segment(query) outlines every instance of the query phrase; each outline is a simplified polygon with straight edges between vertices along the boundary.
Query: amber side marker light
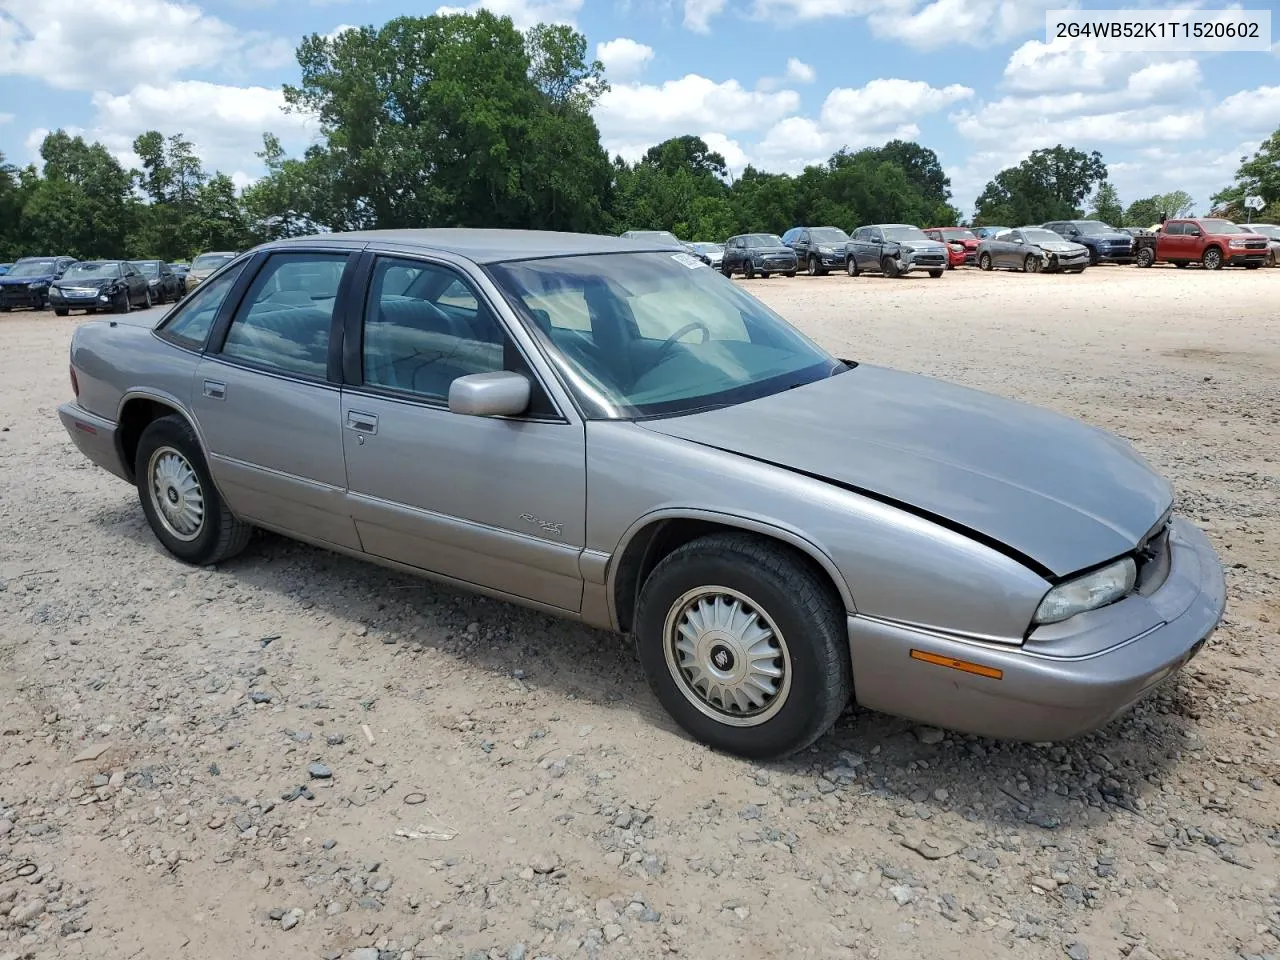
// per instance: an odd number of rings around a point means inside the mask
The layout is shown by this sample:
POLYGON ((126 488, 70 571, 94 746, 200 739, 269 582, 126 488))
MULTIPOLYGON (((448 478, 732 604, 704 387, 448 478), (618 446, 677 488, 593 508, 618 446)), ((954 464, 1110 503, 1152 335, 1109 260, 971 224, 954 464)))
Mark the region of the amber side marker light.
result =
POLYGON ((910 654, 911 658, 925 662, 997 680, 1002 679, 1003 671, 997 668, 919 650, 911 649, 910 654))

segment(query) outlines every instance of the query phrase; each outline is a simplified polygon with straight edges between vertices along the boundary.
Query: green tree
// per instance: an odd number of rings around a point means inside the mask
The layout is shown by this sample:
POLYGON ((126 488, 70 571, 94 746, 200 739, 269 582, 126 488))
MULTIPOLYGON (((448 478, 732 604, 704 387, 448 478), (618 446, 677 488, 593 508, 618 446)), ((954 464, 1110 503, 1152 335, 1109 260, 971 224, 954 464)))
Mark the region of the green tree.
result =
POLYGON ((266 132, 262 150, 256 154, 266 168, 267 174, 244 190, 242 197, 246 227, 259 242, 314 233, 318 229, 308 214, 316 209, 315 168, 309 167, 306 161, 288 158, 278 137, 266 132))
POLYGON ((1127 224, 1140 227, 1148 227, 1161 221, 1166 218, 1184 217, 1190 214, 1194 205, 1191 196, 1183 191, 1174 191, 1169 193, 1155 195, 1135 201, 1128 208, 1125 215, 1127 224))
POLYGON ((18 169, 6 162, 4 155, 0 152, 0 261, 10 261, 22 255, 25 251, 22 211, 26 201, 27 188, 18 169))
POLYGON ((118 162, 100 143, 89 144, 80 136, 72 137, 60 130, 46 135, 40 149, 45 171, 27 195, 22 214, 25 236, 30 249, 53 255, 68 255, 80 257, 121 257, 129 254, 127 239, 134 228, 138 204, 131 192, 131 179, 118 162))
POLYGON ((1242 157, 1232 185, 1217 193, 1211 198, 1213 205, 1225 215, 1244 218, 1246 213, 1243 203, 1245 197, 1251 195, 1261 196, 1267 207, 1262 211, 1253 213, 1251 218, 1263 222, 1271 222, 1280 217, 1280 129, 1276 129, 1260 146, 1252 156, 1242 157))
POLYGON ((1103 182, 1098 187, 1092 201, 1092 212, 1088 215, 1092 219, 1096 219, 1117 227, 1126 225, 1124 218, 1124 209, 1120 201, 1116 188, 1108 182, 1103 182))
POLYGON ((1100 152, 1087 153, 1061 145, 1034 151, 1018 165, 1001 171, 984 189, 976 202, 975 221, 979 223, 1016 225, 1038 223, 1050 220, 1079 217, 1081 203, 1096 187, 1107 179, 1107 169, 1100 152))

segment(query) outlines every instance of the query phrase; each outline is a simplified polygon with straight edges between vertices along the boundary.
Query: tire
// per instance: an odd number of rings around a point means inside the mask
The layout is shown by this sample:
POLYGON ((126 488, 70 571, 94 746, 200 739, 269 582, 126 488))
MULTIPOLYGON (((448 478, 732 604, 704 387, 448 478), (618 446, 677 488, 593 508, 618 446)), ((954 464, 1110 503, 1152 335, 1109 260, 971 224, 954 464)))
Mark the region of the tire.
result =
POLYGON ((242 551, 251 536, 252 526, 237 519, 226 506, 214 485, 194 430, 183 417, 171 415, 155 420, 145 428, 140 438, 134 464, 136 483, 142 508, 157 539, 174 556, 190 564, 202 566, 218 563, 242 551), (183 494, 177 489, 183 480, 190 509, 178 518, 161 509, 159 497, 176 507, 183 494), (167 476, 162 472, 154 479, 162 491, 152 492, 153 471, 161 466, 170 468, 167 476), (198 513, 198 522, 192 519, 198 513))
POLYGON ((54 312, 56 316, 61 317, 67 317, 69 314, 69 308, 54 308, 54 312))
POLYGON ((992 259, 989 253, 985 252, 979 256, 978 263, 979 268, 984 271, 991 271, 993 268, 993 264, 992 259))
POLYGON ((745 279, 754 279, 755 275, 755 270, 753 262, 747 261, 744 266, 744 270, 743 271, 745 279))
MULTIPOLYGON (((797 271, 792 270, 784 272, 784 276, 789 278, 793 278, 797 275, 797 271)), ((822 275, 821 273, 818 275, 822 275)))
POLYGON ((816 256, 810 255, 807 260, 806 272, 809 276, 814 277, 819 276, 821 273, 820 267, 816 256))
POLYGON ((1138 251, 1135 260, 1136 265, 1143 268, 1150 268, 1154 263, 1155 258, 1153 249, 1144 247, 1138 251))
POLYGON ((1175 267, 1179 269, 1183 269, 1188 266, 1188 262, 1184 261, 1173 261, 1175 267))
POLYGON ((1089 248, 1089 266, 1096 266, 1099 264, 1100 260, 1098 252, 1093 248, 1089 248))
POLYGON ((722 263, 721 268, 721 274, 727 278, 732 278, 733 274, 732 268, 722 263))
POLYGON ((1220 270, 1223 265, 1223 256, 1222 252, 1219 248, 1211 246, 1205 250, 1202 256, 1201 261, 1203 268, 1209 270, 1220 270))
POLYGON ((882 271, 886 277, 893 278, 897 278, 899 274, 896 261, 891 257, 886 256, 882 259, 881 264, 882 271))
POLYGON ((1039 273, 1042 265, 1040 258, 1034 255, 1029 254, 1024 258, 1023 267, 1023 271, 1027 273, 1039 273))
POLYGON ((855 258, 851 255, 847 260, 846 265, 846 271, 849 276, 855 278, 859 276, 859 269, 855 258))
POLYGON ((1245 268, 1248 270, 1255 270, 1262 266, 1262 264, 1245 264, 1245 268))
POLYGON ((153 301, 149 287, 145 292, 146 309, 150 309, 153 305, 153 301))
POLYGON ((1266 265, 1270 267, 1276 267, 1278 263, 1275 251, 1270 249, 1267 256, 1266 265))
POLYGON ((766 280, 770 278, 771 274, 763 270, 760 274, 761 277, 766 280))
POLYGON ((943 276, 944 270, 939 269, 937 270, 929 270, 928 273, 931 278, 939 278, 943 276))
MULTIPOLYGON (((694 738, 718 750, 753 759, 776 759, 805 748, 829 730, 851 697, 852 680, 844 612, 831 587, 796 555, 781 545, 744 533, 717 533, 691 541, 665 557, 645 580, 637 609, 635 634, 639 657, 655 695, 675 721, 694 738), (755 611, 755 624, 772 631, 777 657, 752 661, 782 674, 772 696, 747 710, 727 708, 699 689, 681 665, 687 662, 675 646, 680 622, 694 630, 696 623, 684 619, 692 608, 735 603, 741 612, 755 611)), ((728 642, 713 643, 703 630, 706 670, 718 662, 711 659, 727 652, 730 671, 743 662, 744 647, 735 647, 733 631, 720 635, 728 642)), ((758 651, 766 636, 745 641, 758 651)), ((765 683, 780 678, 758 674, 765 683)))
POLYGON ((120 294, 119 302, 113 305, 113 312, 128 314, 132 309, 132 304, 127 286, 120 294))

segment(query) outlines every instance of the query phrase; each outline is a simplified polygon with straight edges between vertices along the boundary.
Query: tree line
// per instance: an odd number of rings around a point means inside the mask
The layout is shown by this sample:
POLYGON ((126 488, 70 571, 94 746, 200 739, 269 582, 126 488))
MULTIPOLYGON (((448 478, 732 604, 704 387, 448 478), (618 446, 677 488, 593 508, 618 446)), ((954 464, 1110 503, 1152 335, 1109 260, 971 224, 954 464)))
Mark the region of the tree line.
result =
MULTIPOLYGON (((934 150, 904 139, 860 150, 843 149, 796 175, 766 172, 750 165, 735 176, 723 157, 695 135, 677 136, 654 146, 635 162, 607 156, 591 111, 608 87, 602 63, 588 58, 586 38, 569 27, 540 25, 522 34, 509 19, 482 10, 475 13, 396 18, 381 26, 306 37, 297 49, 300 83, 283 88, 287 109, 318 117, 319 135, 301 156, 291 157, 269 132, 259 153, 266 175, 240 192, 225 173, 206 170, 184 134, 144 131, 132 143, 141 169, 126 170, 105 146, 58 130, 40 144, 41 167, 16 168, 0 157, 0 261, 33 254, 184 259, 206 249, 242 249, 257 242, 326 230, 452 226, 512 227, 616 233, 629 229, 664 229, 690 240, 719 240, 742 231, 780 233, 797 224, 853 226, 874 222, 1017 225, 1089 215, 1120 225, 1145 226, 1192 210, 1192 198, 1180 191, 1121 204, 1101 154, 1059 145, 1037 151, 993 177, 978 198, 971 220, 953 206, 950 182, 934 150)), ((1212 199, 1224 212, 1234 212, 1248 191, 1260 192, 1273 207, 1280 205, 1279 131, 1251 158, 1243 158, 1237 183, 1212 199)))

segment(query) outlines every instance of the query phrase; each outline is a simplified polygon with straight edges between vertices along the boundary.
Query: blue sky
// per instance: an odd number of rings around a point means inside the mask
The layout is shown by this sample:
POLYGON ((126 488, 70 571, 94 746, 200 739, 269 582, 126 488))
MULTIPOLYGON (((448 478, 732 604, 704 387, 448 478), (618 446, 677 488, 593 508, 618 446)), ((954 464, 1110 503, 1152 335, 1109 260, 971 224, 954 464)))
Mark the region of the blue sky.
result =
MULTIPOLYGON (((1084 41, 1046 43, 1044 11, 1063 7, 1168 9, 1170 2, 1067 2, 1063 0, 484 0, 484 5, 524 26, 542 20, 574 23, 606 65, 612 88, 595 111, 607 149, 631 158, 668 135, 699 133, 738 171, 749 162, 769 170, 796 171, 840 148, 879 144, 896 136, 917 140, 939 152, 961 209, 967 209, 990 176, 1035 148, 1060 143, 1103 152, 1124 202, 1171 189, 1187 189, 1203 210, 1211 193, 1228 183, 1240 158, 1280 125, 1280 43, 1268 53, 1151 53, 1102 51, 1084 41)), ((317 134, 310 118, 281 112, 280 84, 298 79, 293 53, 300 36, 437 10, 432 1, 415 8, 388 0, 0 0, 0 149, 11 163, 32 162, 44 132, 60 126, 102 141, 127 164, 136 164, 129 144, 140 131, 185 132, 206 162, 247 184, 262 171, 254 155, 268 129, 298 152, 317 134)), ((1272 9, 1280 31, 1280 4, 1266 0, 1202 3, 1183 5, 1272 9)))

